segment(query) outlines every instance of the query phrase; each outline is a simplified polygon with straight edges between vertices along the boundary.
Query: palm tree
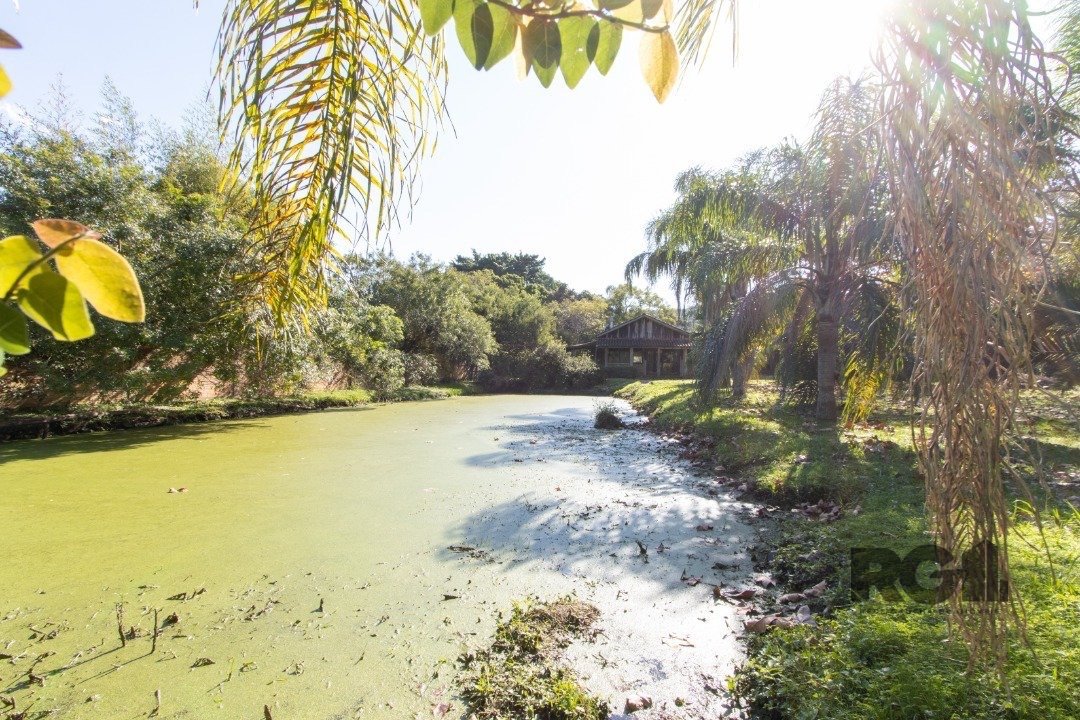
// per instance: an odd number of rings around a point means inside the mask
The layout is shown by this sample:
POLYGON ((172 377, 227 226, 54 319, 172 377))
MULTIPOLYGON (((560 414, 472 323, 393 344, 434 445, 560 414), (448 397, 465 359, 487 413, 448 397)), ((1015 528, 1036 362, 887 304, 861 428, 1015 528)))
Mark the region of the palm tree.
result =
MULTIPOLYGON (((713 328, 738 300, 744 296, 754 280, 796 260, 789 246, 733 228, 722 227, 712 221, 710 211, 717 188, 726 180, 695 167, 681 174, 674 185, 679 200, 651 221, 646 231, 650 248, 632 259, 626 266, 625 275, 628 282, 640 275, 653 282, 668 275, 679 304, 691 297, 699 309, 704 328, 713 328)), ((729 373, 721 373, 720 385, 731 383, 733 397, 743 397, 754 359, 751 355, 735 365, 729 373)), ((739 182, 738 170, 726 182, 739 182)))
MULTIPOLYGON (((819 109, 817 127, 807 148, 789 144, 752 154, 730 172, 712 174, 696 169, 684 173, 675 185, 680 198, 648 226, 650 249, 631 260, 626 269, 627 277, 642 274, 651 280, 670 275, 677 295, 688 289, 703 309, 708 335, 699 372, 704 389, 709 393, 732 379, 745 379, 745 368, 765 340, 773 338, 782 330, 788 350, 802 334, 802 324, 812 322, 816 350, 816 417, 834 421, 838 414, 836 398, 844 320, 857 317, 870 324, 890 306, 892 293, 886 291, 890 249, 886 241, 888 199, 876 153, 875 88, 865 81, 838 80, 826 93, 819 109), (855 312, 878 306, 878 316, 855 312)), ((846 334, 871 339, 874 345, 858 344, 860 363, 849 363, 849 369, 862 368, 859 377, 882 376, 883 344, 893 333, 865 325, 846 334)))

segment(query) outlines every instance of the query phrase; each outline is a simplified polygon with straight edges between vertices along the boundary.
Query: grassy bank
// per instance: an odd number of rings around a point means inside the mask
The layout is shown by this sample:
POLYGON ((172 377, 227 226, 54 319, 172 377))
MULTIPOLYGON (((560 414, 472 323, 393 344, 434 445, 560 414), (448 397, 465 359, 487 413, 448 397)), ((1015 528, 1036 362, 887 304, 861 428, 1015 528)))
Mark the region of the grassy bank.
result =
MULTIPOLYGON (((159 405, 142 404, 124 405, 94 405, 78 406, 55 412, 15 414, 0 416, 0 442, 99 431, 140 428, 287 414, 366 405, 377 402, 371 392, 363 389, 312 392, 293 396, 273 398, 220 399, 159 405)), ((476 392, 470 384, 461 383, 432 387, 403 387, 381 401, 392 402, 439 399, 476 392)))
MULTIPOLYGON (((911 548, 928 542, 922 482, 917 474, 906 416, 890 407, 848 431, 819 425, 807 416, 779 405, 770 385, 758 382, 742 403, 722 398, 716 407, 699 406, 690 382, 660 381, 629 385, 616 393, 650 415, 657 429, 690 432, 707 439, 708 463, 718 475, 736 477, 765 503, 772 529, 767 547, 759 549, 760 564, 781 584, 780 593, 802 591, 824 579, 829 590, 821 597, 807 600, 818 624, 774 629, 749 637, 747 663, 733 680, 732 689, 761 717, 790 718, 1080 718, 1080 515, 1063 503, 1048 500, 1046 539, 1055 564, 1052 572, 1033 526, 1019 509, 1010 548, 1014 584, 1026 611, 1027 639, 1013 637, 1004 678, 989 669, 965 673, 968 658, 961 643, 951 641, 943 608, 908 601, 886 602, 879 597, 853 603, 849 591, 849 550, 854 547, 890 548, 902 556, 911 548), (808 503, 822 501, 822 507, 840 508, 826 520, 815 517, 808 503)), ((1080 432, 1052 410, 1032 403, 1029 431, 1051 468, 1051 477, 1074 477, 1080 462, 1080 432)), ((773 596, 762 601, 766 612, 780 611, 773 596)))

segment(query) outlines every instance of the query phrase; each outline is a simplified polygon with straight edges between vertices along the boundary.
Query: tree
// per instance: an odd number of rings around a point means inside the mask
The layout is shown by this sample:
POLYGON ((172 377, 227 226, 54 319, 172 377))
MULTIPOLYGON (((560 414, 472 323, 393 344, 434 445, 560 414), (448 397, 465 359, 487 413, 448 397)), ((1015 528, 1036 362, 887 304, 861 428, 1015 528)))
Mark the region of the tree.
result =
POLYGON ((451 262, 451 267, 461 272, 472 272, 487 270, 508 284, 518 279, 527 291, 537 295, 544 300, 559 300, 574 294, 567 285, 556 280, 544 269, 545 259, 538 255, 522 253, 512 254, 507 252, 482 254, 473 249, 471 256, 459 255, 451 262))
MULTIPOLYGON (((788 318, 812 321, 817 355, 816 390, 816 417, 834 421, 838 414, 836 391, 841 369, 840 353, 843 316, 863 291, 884 300, 879 285, 889 260, 886 238, 888 199, 876 150, 875 89, 870 83, 840 80, 829 89, 819 109, 817 126, 807 149, 790 143, 752 155, 734 172, 688 178, 683 198, 653 228, 660 241, 653 253, 633 262, 629 269, 648 268, 652 254, 661 256, 651 265, 657 272, 669 269, 694 282, 710 318, 724 323, 710 335, 701 369, 705 387, 716 387, 788 318), (797 309, 812 308, 812 318, 797 309)), ((869 357, 881 357, 879 347, 869 357)))
POLYGON ((652 291, 644 288, 636 287, 629 283, 607 287, 606 298, 609 323, 616 325, 629 321, 644 313, 670 323, 678 322, 675 310, 664 301, 659 295, 652 291))
POLYGON ((416 255, 406 265, 384 256, 365 263, 359 275, 370 285, 370 302, 393 308, 403 324, 403 336, 400 347, 404 352, 435 355, 440 361, 443 377, 461 377, 474 375, 489 366, 489 356, 496 351, 497 345, 490 322, 473 310, 472 299, 465 284, 457 274, 448 272, 425 256, 416 255))
POLYGON ((567 344, 575 344, 589 341, 602 331, 608 319, 608 303, 602 298, 589 296, 578 299, 565 299, 552 306, 555 319, 555 333, 567 344))

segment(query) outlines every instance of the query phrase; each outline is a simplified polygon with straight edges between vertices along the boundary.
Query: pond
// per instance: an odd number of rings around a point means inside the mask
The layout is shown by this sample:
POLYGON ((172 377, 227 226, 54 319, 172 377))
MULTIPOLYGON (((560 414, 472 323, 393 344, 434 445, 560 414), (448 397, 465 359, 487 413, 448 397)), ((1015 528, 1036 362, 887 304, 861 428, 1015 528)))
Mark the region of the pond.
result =
POLYGON ((573 592, 594 602, 605 612, 604 639, 576 651, 576 662, 597 692, 615 696, 643 683, 673 696, 703 673, 720 678, 738 656, 733 610, 712 602, 708 584, 725 571, 746 573, 749 532, 735 517, 736 504, 706 487, 659 437, 637 430, 607 432, 591 429, 592 398, 548 396, 487 396, 15 443, 0 447, 0 693, 33 713, 58 709, 64 717, 260 718, 267 707, 274 718, 424 717, 461 710, 451 696, 455 657, 490 636, 497 613, 527 594, 548 597, 573 592), (154 608, 163 629, 152 638, 154 608), (117 607, 127 637, 121 646, 117 607))

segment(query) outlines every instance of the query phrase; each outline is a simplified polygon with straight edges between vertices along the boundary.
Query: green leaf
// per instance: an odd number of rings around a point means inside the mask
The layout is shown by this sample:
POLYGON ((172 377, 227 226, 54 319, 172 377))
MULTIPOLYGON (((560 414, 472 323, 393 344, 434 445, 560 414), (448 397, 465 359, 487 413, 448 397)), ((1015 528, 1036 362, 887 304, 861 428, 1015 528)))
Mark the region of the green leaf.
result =
POLYGON ((678 50, 668 30, 660 33, 645 32, 640 43, 640 58, 642 71, 645 78, 658 102, 663 103, 674 88, 678 78, 679 67, 678 50))
POLYGON ((3 377, 8 372, 4 366, 5 355, 2 349, 0 349, 0 377, 3 377))
POLYGON ((459 43, 466 56, 475 69, 482 69, 491 49, 493 29, 490 10, 486 4, 482 4, 474 0, 456 0, 454 11, 455 28, 459 43))
POLYGON ((602 75, 606 75, 611 68, 619 51, 622 35, 622 25, 609 21, 600 21, 597 42, 593 60, 597 68, 602 75))
POLYGON ((494 4, 488 4, 492 26, 492 35, 490 51, 484 65, 484 69, 490 69, 497 63, 508 56, 515 49, 518 25, 513 14, 505 8, 494 4))
POLYGON ((652 19, 662 8, 665 0, 642 0, 642 12, 645 19, 652 19))
POLYGON ((24 315, 8 303, 0 302, 0 350, 13 355, 22 355, 30 351, 26 319, 24 315))
POLYGON ((587 71, 591 61, 587 47, 593 30, 598 24, 594 19, 584 16, 574 16, 562 19, 558 23, 562 53, 560 64, 560 68, 567 86, 573 90, 587 71))
POLYGON ((0 241, 0 297, 7 295, 13 285, 28 265, 41 259, 42 255, 39 251, 37 244, 26 236, 18 235, 7 237, 0 241))
POLYGON ((453 14, 454 0, 418 0, 424 30, 429 35, 434 35, 444 26, 453 14))
POLYGON ((545 88, 549 87, 555 75, 559 65, 561 54, 561 42, 558 25, 555 21, 536 18, 530 22, 525 31, 524 40, 524 47, 527 55, 532 57, 532 67, 541 83, 545 88))
POLYGON ((66 278, 74 283, 85 298, 98 312, 107 317, 124 322, 142 322, 145 318, 145 305, 138 280, 128 261, 107 245, 96 240, 85 238, 73 242, 58 251, 54 257, 59 272, 66 278))
POLYGON ((94 329, 84 300, 77 287, 58 273, 47 270, 36 274, 18 292, 18 305, 26 315, 53 334, 57 340, 72 341, 84 339, 94 334, 94 329))

